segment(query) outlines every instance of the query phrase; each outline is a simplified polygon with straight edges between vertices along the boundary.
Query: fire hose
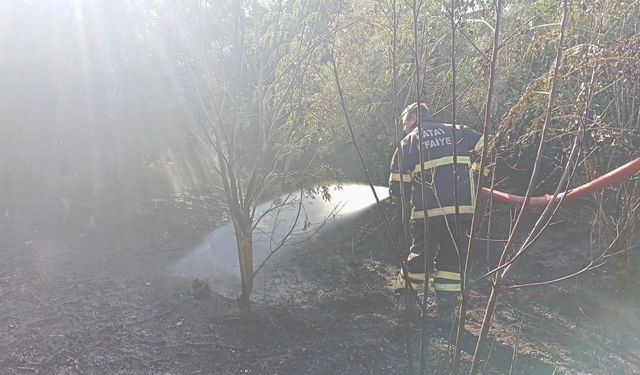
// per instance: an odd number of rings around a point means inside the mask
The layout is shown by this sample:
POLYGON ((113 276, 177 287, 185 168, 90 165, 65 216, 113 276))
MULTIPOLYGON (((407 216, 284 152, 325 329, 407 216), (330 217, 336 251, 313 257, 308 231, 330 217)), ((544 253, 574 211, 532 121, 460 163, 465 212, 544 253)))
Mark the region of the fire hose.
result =
MULTIPOLYGON (((564 200, 564 202, 568 202, 583 198, 608 186, 632 176, 636 173, 640 171, 640 157, 639 157, 587 183, 575 188, 569 190, 565 193, 561 193, 556 196, 556 201, 564 200)), ((509 204, 514 204, 519 205, 525 203, 525 197, 499 191, 482 188, 482 194, 486 197, 492 197, 494 200, 509 204)), ((553 195, 546 194, 543 196, 529 197, 528 204, 534 208, 546 206, 553 198, 553 195)))

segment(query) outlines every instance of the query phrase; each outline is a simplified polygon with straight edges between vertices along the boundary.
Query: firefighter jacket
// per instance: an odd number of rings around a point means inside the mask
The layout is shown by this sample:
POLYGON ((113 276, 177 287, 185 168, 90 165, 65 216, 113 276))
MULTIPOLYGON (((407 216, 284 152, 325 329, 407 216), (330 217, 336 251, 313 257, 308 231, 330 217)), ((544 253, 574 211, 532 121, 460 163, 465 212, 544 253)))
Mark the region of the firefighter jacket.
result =
MULTIPOLYGON (((423 121, 420 126, 416 126, 401 142, 400 149, 396 150, 392 158, 390 180, 390 192, 392 196, 400 197, 401 187, 406 199, 410 199, 413 207, 411 216, 412 220, 455 214, 453 153, 454 149, 452 125, 431 121, 423 121), (422 141, 421 160, 419 149, 420 140, 422 141), (421 183, 424 185, 424 202, 422 195, 421 183)), ((475 166, 471 159, 482 149, 483 141, 482 135, 469 127, 456 125, 457 181, 457 190, 459 213, 464 217, 473 214, 475 207, 475 186, 473 172, 475 166)))

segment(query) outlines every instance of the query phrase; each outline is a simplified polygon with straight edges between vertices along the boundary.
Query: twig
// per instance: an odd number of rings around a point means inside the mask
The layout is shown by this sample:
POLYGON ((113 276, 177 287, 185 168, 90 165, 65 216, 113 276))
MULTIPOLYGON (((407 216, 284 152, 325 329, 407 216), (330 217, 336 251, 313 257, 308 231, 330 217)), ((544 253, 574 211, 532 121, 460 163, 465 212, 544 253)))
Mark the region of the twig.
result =
POLYGON ((232 350, 241 351, 245 351, 250 349, 251 348, 233 346, 221 343, 209 342, 194 342, 186 341, 182 343, 189 346, 199 347, 204 346, 211 346, 223 348, 232 350))
POLYGON ((522 328, 523 322, 523 320, 521 320, 519 326, 515 341, 513 348, 512 360, 511 361, 510 366, 509 375, 512 375, 514 370, 518 352, 518 346, 522 328))
POLYGON ((463 271, 464 275, 462 285, 462 300, 460 306, 458 320, 458 329, 456 333, 456 347, 452 364, 452 374, 457 375, 459 371, 461 352, 461 345, 464 334, 466 319, 467 305, 469 298, 469 281, 471 274, 471 270, 475 257, 475 245, 477 234, 480 228, 480 214, 478 208, 480 201, 480 192, 482 188, 484 177, 484 169, 487 164, 489 140, 493 133, 493 127, 491 121, 491 112, 497 65, 498 61, 501 19, 502 15, 502 0, 496 0, 496 16, 493 39, 493 48, 491 57, 490 72, 485 105, 485 113, 483 133, 483 147, 480 161, 478 182, 476 190, 476 195, 475 202, 476 208, 472 217, 470 238, 467 249, 467 254, 463 271))
POLYGON ((583 306, 578 305, 578 308, 581 313, 582 313, 585 318, 591 322, 593 322, 593 318, 592 320, 584 311, 582 307, 583 306))
POLYGON ((28 371, 35 372, 39 371, 35 368, 27 367, 16 367, 17 370, 28 371))
POLYGON ((176 310, 171 309, 154 315, 150 317, 144 319, 129 323, 128 326, 131 326, 140 325, 153 320, 161 318, 175 311, 176 310))
MULTIPOLYGON (((288 232, 283 237, 276 247, 270 251, 270 252, 267 256, 255 270, 253 274, 254 279, 258 273, 265 265, 270 258, 280 249, 284 246, 287 240, 292 234, 295 229, 296 225, 298 224, 303 204, 303 191, 301 188, 300 195, 296 216, 288 232)), ((277 220, 273 225, 273 230, 275 231, 277 224, 277 220)), ((271 238, 273 239, 273 235, 271 238)))
POLYGON ((492 354, 495 344, 496 340, 492 341, 488 355, 484 363, 482 374, 484 374, 486 370, 492 354))
POLYGON ((160 340, 154 341, 156 340, 150 340, 143 337, 129 330, 127 330, 128 333, 139 341, 143 344, 154 346, 164 346, 168 343, 164 340, 160 340))
POLYGON ((346 122, 351 138, 352 144, 353 144, 362 166, 367 180, 376 201, 377 206, 385 223, 385 227, 391 239, 394 249, 398 249, 397 243, 394 237, 387 217, 382 207, 377 193, 371 181, 372 181, 366 165, 367 165, 361 152, 354 133, 345 100, 343 91, 341 86, 333 53, 329 55, 332 64, 334 76, 339 95, 340 103, 342 107, 346 122))
MULTIPOLYGON (((413 53, 415 69, 414 73, 415 77, 416 115, 415 122, 418 129, 418 157, 420 168, 420 176, 425 176, 424 163, 421 161, 426 159, 423 155, 422 119, 421 98, 422 91, 420 85, 421 81, 420 76, 420 63, 418 39, 418 12, 419 5, 417 0, 414 0, 412 8, 412 19, 413 53)), ((420 374, 425 373, 426 369, 426 359, 428 350, 427 345, 428 345, 426 325, 426 308, 427 304, 429 275, 430 247, 429 241, 425 240, 423 245, 424 265, 425 276, 423 286, 423 297, 419 304, 421 308, 420 351, 420 374)), ((420 182, 420 194, 423 205, 426 209, 426 203, 425 184, 420 182)), ((429 221, 426 217, 423 221, 423 233, 426 239, 429 231, 429 221)), ((406 278, 405 283, 410 285, 408 278, 408 273, 404 273, 406 278)))
POLYGON ((50 304, 44 301, 36 295, 31 291, 29 290, 28 292, 39 304, 47 306, 51 308, 54 308, 50 304))

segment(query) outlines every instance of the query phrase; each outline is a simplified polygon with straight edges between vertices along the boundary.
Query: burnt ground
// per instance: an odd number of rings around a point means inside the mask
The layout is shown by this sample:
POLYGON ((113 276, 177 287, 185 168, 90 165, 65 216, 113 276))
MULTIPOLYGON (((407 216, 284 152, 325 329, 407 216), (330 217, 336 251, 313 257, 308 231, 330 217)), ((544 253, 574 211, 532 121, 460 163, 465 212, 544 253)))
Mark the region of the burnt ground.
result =
MULTIPOLYGON (((64 226, 54 222, 7 220, 0 221, 0 374, 260 374, 305 375, 324 374, 407 374, 406 336, 411 333, 410 345, 416 350, 418 329, 414 321, 405 329, 401 298, 393 293, 397 263, 386 242, 382 227, 371 210, 333 228, 293 251, 278 257, 255 284, 253 314, 242 314, 235 305, 234 290, 212 287, 216 291, 210 298, 196 299, 191 295, 191 281, 169 276, 166 267, 194 247, 204 232, 188 230, 189 225, 175 225, 149 220, 93 226, 64 226)), ((606 265, 579 277, 547 286, 507 290, 500 298, 496 317, 493 321, 485 373, 508 374, 516 339, 518 344, 513 374, 640 374, 640 295, 637 277, 620 290, 606 265)), ((589 241, 556 225, 544 236, 534 250, 511 271, 519 281, 535 281, 569 273, 584 265, 589 241)), ((489 289, 484 283, 474 288, 467 339, 463 347, 463 359, 468 366, 489 289)), ((428 319, 429 344, 428 363, 430 373, 445 373, 448 341, 432 320, 428 319)), ((157 217, 178 217, 172 213, 157 217)))

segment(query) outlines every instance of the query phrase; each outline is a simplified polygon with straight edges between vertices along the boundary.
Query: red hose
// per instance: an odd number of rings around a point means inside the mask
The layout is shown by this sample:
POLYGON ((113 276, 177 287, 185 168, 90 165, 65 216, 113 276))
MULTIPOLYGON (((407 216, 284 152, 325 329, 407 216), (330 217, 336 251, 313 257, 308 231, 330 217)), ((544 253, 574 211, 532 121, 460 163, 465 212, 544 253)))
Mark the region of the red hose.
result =
MULTIPOLYGON (((621 166, 583 185, 570 190, 566 194, 565 202, 569 202, 575 200, 585 197, 607 186, 625 179, 640 171, 640 158, 638 158, 621 166)), ((515 195, 498 191, 492 191, 487 188, 483 188, 481 193, 485 196, 492 196, 494 200, 510 204, 523 204, 525 200, 524 196, 515 195)), ((553 195, 546 194, 543 196, 529 198, 529 205, 535 207, 546 206, 551 200, 553 195)), ((561 193, 555 198, 558 202, 566 193, 561 193)))

